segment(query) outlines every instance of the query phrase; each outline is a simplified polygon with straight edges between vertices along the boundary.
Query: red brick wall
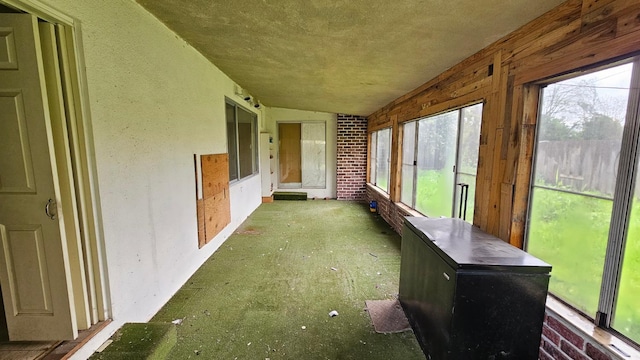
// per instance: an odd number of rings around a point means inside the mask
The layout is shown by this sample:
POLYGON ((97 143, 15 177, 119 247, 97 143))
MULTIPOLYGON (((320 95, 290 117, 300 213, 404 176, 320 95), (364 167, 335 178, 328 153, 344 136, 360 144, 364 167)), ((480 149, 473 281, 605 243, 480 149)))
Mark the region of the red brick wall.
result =
POLYGON ((609 360, 618 359, 619 357, 608 354, 609 350, 600 345, 587 335, 573 329, 573 327, 551 312, 547 311, 543 327, 541 346, 539 357, 540 360, 566 360, 570 359, 585 360, 609 360))
POLYGON ((405 216, 410 215, 394 203, 386 196, 382 194, 377 190, 373 189, 372 185, 368 185, 366 188, 366 198, 368 202, 374 199, 377 203, 378 209, 378 213, 398 234, 402 235, 402 228, 405 216))
POLYGON ((337 165, 336 174, 337 200, 346 200, 365 201, 367 154, 367 119, 364 117, 342 114, 337 114, 337 165))

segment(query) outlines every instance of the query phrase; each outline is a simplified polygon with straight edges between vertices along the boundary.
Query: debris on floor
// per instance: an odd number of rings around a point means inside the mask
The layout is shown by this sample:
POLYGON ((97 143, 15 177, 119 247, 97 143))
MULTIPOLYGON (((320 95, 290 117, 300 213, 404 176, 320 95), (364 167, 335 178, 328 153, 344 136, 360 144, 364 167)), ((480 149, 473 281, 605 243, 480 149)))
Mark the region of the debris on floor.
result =
MULTIPOLYGON (((386 224, 371 217, 360 204, 314 201, 308 209, 301 209, 293 202, 275 203, 262 206, 243 223, 239 234, 232 234, 212 257, 216 261, 207 261, 166 306, 154 317, 154 321, 162 323, 175 333, 177 343, 165 359, 257 359, 383 359, 426 360, 411 331, 383 336, 375 332, 369 313, 361 310, 367 299, 388 299, 398 292, 401 237, 380 236, 381 229, 390 232, 386 224), (261 235, 253 235, 249 230, 260 231, 261 235), (182 319, 179 325, 171 322, 182 319)), ((147 343, 138 337, 134 344, 136 348, 147 343)))
POLYGON ((181 317, 180 319, 176 319, 172 321, 172 324, 179 325, 182 323, 183 319, 181 317))

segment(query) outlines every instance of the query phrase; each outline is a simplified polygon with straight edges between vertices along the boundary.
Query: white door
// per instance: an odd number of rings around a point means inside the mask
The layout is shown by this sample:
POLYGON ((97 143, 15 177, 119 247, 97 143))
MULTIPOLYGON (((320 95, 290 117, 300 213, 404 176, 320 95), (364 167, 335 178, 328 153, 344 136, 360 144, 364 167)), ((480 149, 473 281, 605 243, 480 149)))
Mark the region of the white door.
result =
POLYGON ((0 246, 0 280, 10 340, 63 340, 77 338, 77 333, 71 289, 66 245, 63 230, 59 224, 59 194, 53 150, 37 20, 34 16, 23 14, 0 14, 0 246))

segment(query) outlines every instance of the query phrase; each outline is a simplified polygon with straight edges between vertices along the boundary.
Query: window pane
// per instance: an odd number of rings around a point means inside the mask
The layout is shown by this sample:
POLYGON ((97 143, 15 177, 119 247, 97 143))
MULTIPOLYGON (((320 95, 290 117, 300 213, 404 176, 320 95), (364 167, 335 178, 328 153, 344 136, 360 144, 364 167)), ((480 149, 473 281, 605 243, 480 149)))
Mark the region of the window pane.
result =
POLYGON ((457 129, 458 125, 458 111, 454 111, 420 120, 418 126, 417 182, 416 189, 416 209, 426 215, 432 217, 445 216, 449 218, 452 214, 452 207, 454 191, 454 179, 453 166, 455 162, 457 129))
POLYGON ((538 121, 536 158, 528 237, 528 251, 553 265, 553 271, 550 283, 550 291, 588 315, 595 316, 597 309, 610 222, 623 127, 632 65, 628 64, 559 82, 546 87, 542 94, 540 114, 538 121))
POLYGON ((631 63, 549 85, 543 91, 541 113, 538 125, 535 176, 535 184, 544 186, 613 197, 623 128, 626 110, 631 71, 631 63))
POLYGON ((388 192, 388 186, 390 174, 390 157, 391 135, 390 129, 386 129, 378 131, 377 146, 377 158, 376 181, 376 185, 383 190, 388 192))
POLYGON ((253 174, 254 165, 253 162, 255 158, 253 153, 255 136, 254 133, 254 129, 253 114, 241 108, 237 108, 238 116, 238 154, 240 169, 240 178, 243 178, 252 174, 253 174))
POLYGON ((326 184, 326 155, 325 126, 324 122, 301 123, 301 152, 302 157, 301 161, 302 171, 302 187, 309 188, 325 188, 326 184))
POLYGON ((257 115, 252 113, 252 150, 254 159, 253 160, 253 174, 259 173, 259 145, 258 122, 257 115))
POLYGON ((230 180, 237 180, 238 178, 237 148, 236 127, 235 118, 235 106, 231 104, 226 103, 226 116, 227 134, 229 161, 229 172, 230 180))
POLYGON ((528 240, 528 251, 535 256, 539 257, 553 266, 549 287, 551 292, 590 316, 594 316, 597 309, 612 207, 612 201, 540 188, 533 189, 528 240))
POLYGON ((462 115, 461 121, 458 171, 467 174, 476 175, 478 159, 480 135, 483 104, 478 104, 461 109, 462 115))
POLYGON ((402 164, 401 202, 410 206, 414 206, 413 201, 414 179, 414 165, 415 143, 416 121, 414 121, 403 124, 403 141, 402 164))
MULTIPOLYGON (((472 106, 466 107, 461 109, 460 130, 460 139, 458 152, 457 177, 456 183, 461 183, 468 184, 467 204, 465 216, 463 217, 468 222, 473 223, 473 219, 475 198, 475 189, 479 148, 480 135, 483 104, 477 104, 472 106)), ((459 217, 461 186, 456 185, 456 192, 454 204, 454 215, 459 217)))
MULTIPOLYGON (((469 175, 465 174, 458 174, 458 183, 463 183, 468 185, 466 200, 467 200, 465 216, 459 216, 460 208, 460 197, 461 187, 456 185, 456 192, 454 206, 454 216, 457 217, 464 218, 468 223, 473 223, 474 207, 475 203, 476 183, 476 176, 469 175)), ((462 209, 464 212, 464 197, 462 200, 462 209)))
POLYGON ((371 133, 370 152, 370 167, 369 182, 375 185, 376 181, 376 175, 377 161, 377 132, 371 133))
POLYGON ((632 202, 632 207, 622 266, 621 279, 612 326, 618 331, 636 342, 640 343, 640 308, 639 304, 640 292, 640 181, 636 180, 634 195, 632 202))

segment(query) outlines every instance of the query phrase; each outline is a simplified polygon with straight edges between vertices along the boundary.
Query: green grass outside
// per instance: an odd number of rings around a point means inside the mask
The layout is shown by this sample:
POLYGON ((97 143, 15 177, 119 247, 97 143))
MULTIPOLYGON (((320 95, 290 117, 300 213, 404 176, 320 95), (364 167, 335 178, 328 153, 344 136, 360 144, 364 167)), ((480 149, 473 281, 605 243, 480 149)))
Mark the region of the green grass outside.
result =
MULTIPOLYGON (((453 173, 449 172, 433 170, 419 170, 417 182, 416 209, 427 216, 432 217, 438 217, 442 216, 451 217, 452 213, 453 203, 454 186, 453 173)), ((466 220, 473 223, 473 216, 475 200, 475 177, 463 175, 459 180, 469 184, 469 192, 467 202, 466 220)), ((456 199, 455 215, 457 218, 458 213, 458 195, 456 199)))
MULTIPOLYGON (((550 283, 550 291, 590 316, 594 316, 597 310, 612 207, 612 201, 537 188, 533 192, 528 245, 528 251, 554 266, 550 283)), ((637 298, 640 294, 640 252, 640 202, 634 201, 623 267, 621 284, 613 327, 636 342, 640 341, 640 309, 637 298)))
POLYGON ((416 209, 427 216, 432 217, 438 217, 442 216, 451 217, 452 210, 453 190, 453 175, 443 171, 433 170, 419 170, 416 187, 416 209))

